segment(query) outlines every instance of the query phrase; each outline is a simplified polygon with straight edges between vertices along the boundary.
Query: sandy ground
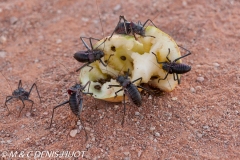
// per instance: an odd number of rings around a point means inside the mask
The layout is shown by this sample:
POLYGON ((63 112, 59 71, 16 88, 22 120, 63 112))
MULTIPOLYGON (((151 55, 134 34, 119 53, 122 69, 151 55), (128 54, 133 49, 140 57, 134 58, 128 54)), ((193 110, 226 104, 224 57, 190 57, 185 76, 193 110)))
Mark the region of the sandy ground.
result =
MULTIPOLYGON (((25 151, 25 158, 27 152, 33 151, 30 155, 32 159, 37 151, 86 151, 83 158, 88 159, 226 159, 240 159, 240 75, 240 51, 239 47, 240 31, 240 2, 232 0, 211 1, 182 1, 152 0, 137 2, 132 0, 116 1, 99 0, 97 6, 96 1, 80 0, 67 1, 63 0, 0 0, 0 69, 5 78, 0 74, 0 100, 3 105, 6 96, 11 95, 12 91, 17 88, 18 82, 21 78, 24 87, 27 91, 35 81, 44 102, 40 103, 35 88, 30 97, 35 102, 32 113, 30 113, 30 103, 26 102, 26 106, 19 118, 18 115, 22 105, 21 101, 11 101, 8 105, 11 114, 1 104, 0 111, 0 155, 14 151, 25 151), (70 131, 76 128, 76 118, 71 112, 68 105, 56 111, 52 129, 46 129, 49 125, 53 107, 68 99, 67 91, 77 80, 78 74, 73 71, 81 65, 72 57, 77 50, 85 50, 79 38, 81 36, 101 38, 111 34, 118 20, 119 15, 125 15, 129 21, 144 21, 149 18, 163 31, 173 37, 176 42, 192 51, 192 55, 187 57, 182 61, 192 66, 192 71, 182 76, 181 84, 172 92, 154 96, 149 98, 149 94, 142 94, 144 103, 141 108, 128 104, 125 126, 121 127, 122 113, 123 109, 121 103, 108 103, 88 97, 84 98, 84 109, 81 115, 88 134, 87 143, 83 130, 74 137, 70 137, 70 131), (99 15, 102 20, 102 27, 100 22, 99 15), (96 11, 99 6, 100 14, 96 11)), ((78 154, 76 159, 83 159, 78 154)), ((43 159, 47 159, 43 154, 43 159)))

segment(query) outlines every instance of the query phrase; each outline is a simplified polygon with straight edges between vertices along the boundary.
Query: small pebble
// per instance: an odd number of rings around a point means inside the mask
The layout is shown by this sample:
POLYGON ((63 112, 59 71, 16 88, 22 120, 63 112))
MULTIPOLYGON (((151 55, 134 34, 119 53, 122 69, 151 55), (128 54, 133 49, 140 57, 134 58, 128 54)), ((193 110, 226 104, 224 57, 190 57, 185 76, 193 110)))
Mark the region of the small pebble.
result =
POLYGON ((192 87, 191 86, 190 90, 193 94, 194 93, 197 91, 192 87))
POLYGON ((7 143, 12 143, 12 140, 7 140, 7 143))
POLYGON ((44 112, 43 115, 48 115, 48 112, 44 112))
POLYGON ((191 119, 190 124, 194 125, 192 124, 195 124, 195 122, 196 121, 192 120, 191 119))
POLYGON ((127 156, 129 155, 129 152, 124 152, 124 155, 127 156))
POLYGON ((207 125, 203 126, 203 130, 204 129, 208 131, 210 131, 210 127, 207 125))
POLYGON ((85 130, 90 131, 91 131, 91 128, 89 127, 85 127, 85 130))
POLYGON ((201 67, 201 65, 196 65, 197 68, 201 67))
POLYGON ((197 81, 199 82, 203 82, 204 81, 204 77, 197 77, 197 81))
POLYGON ((216 67, 217 67, 221 66, 217 63, 214 63, 212 64, 216 67))
POLYGON ((175 101, 179 98, 175 97, 170 98, 174 101, 175 101))
POLYGON ((140 113, 136 111, 135 114, 135 116, 139 116, 140 114, 140 113))
POLYGON ((80 120, 78 120, 77 123, 78 126, 82 125, 81 124, 80 120))
POLYGON ((202 89, 201 86, 196 86, 196 90, 201 90, 202 89))
POLYGON ((121 9, 121 5, 119 4, 114 7, 114 11, 117 11, 121 9))
POLYGON ((62 43, 62 40, 61 39, 57 39, 56 42, 58 44, 62 43))
POLYGON ((142 151, 140 149, 138 152, 138 157, 140 157, 142 153, 142 151))
POLYGON ((10 19, 10 23, 13 25, 17 23, 18 19, 17 17, 11 17, 10 19))
POLYGON ((78 128, 78 133, 80 133, 80 131, 81 131, 83 127, 80 125, 78 128))
POLYGON ((182 4, 183 6, 187 6, 187 2, 185 1, 183 1, 182 4))
POLYGON ((57 13, 60 14, 62 13, 62 10, 57 10, 57 13))
POLYGON ((86 147, 86 149, 89 149, 91 146, 91 144, 87 144, 86 147))
POLYGON ((75 129, 70 131, 70 135, 71 137, 75 137, 78 131, 76 130, 78 129, 75 129))
POLYGON ((5 58, 7 53, 4 51, 0 51, 0 56, 1 58, 5 58))
POLYGON ((82 17, 82 21, 87 22, 89 21, 89 18, 86 18, 82 17))
POLYGON ((26 114, 27 117, 30 117, 31 115, 30 111, 29 113, 28 111, 26 114))
POLYGON ((1 36, 0 38, 0 42, 4 44, 5 42, 6 44, 7 38, 5 36, 1 36))
POLYGON ((156 132, 155 133, 154 135, 157 137, 160 137, 160 133, 156 132))
POLYGON ((117 110, 119 106, 118 105, 114 105, 114 109, 117 110))
POLYGON ((200 138, 202 138, 203 134, 199 133, 197 133, 197 136, 200 138))
POLYGON ((152 99, 152 97, 153 96, 149 95, 148 99, 152 99))
POLYGON ((149 138, 152 142, 153 139, 153 136, 151 136, 153 135, 149 136, 149 138))
POLYGON ((39 61, 39 59, 35 59, 34 62, 34 63, 38 63, 39 61))
POLYGON ((151 128, 150 126, 150 131, 154 131, 156 129, 153 125, 151 128))

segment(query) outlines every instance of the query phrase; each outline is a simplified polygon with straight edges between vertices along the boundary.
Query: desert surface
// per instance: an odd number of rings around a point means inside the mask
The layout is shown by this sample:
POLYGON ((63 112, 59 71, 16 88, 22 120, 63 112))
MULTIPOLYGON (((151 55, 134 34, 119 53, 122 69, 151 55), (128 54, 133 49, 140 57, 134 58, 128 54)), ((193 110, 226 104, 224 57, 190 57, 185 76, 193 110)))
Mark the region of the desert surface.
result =
POLYGON ((0 159, 52 159, 56 158, 71 159, 122 159, 126 160, 135 159, 153 160, 160 159, 172 160, 177 159, 239 159, 240 155, 240 51, 239 43, 240 35, 240 1, 232 0, 209 1, 185 0, 178 1, 170 0, 148 0, 139 2, 131 0, 122 1, 92 0, 50 0, 0 0, 0 69, 1 73, 0 77, 0 159), (159 29, 168 34, 180 45, 190 50, 192 54, 182 60, 186 64, 191 65, 192 70, 181 76, 181 83, 171 92, 161 92, 155 95, 150 95, 146 92, 142 92, 143 104, 140 108, 128 102, 124 128, 121 124, 123 113, 122 103, 112 103, 94 99, 88 96, 84 96, 83 109, 81 115, 88 137, 87 142, 84 130, 80 128, 75 135, 77 118, 70 110, 69 105, 60 108, 55 111, 52 129, 48 129, 50 122, 53 107, 68 99, 67 90, 78 81, 79 74, 74 71, 82 65, 73 58, 73 54, 77 51, 86 49, 80 40, 79 36, 93 37, 101 39, 111 34, 119 19, 119 15, 123 15, 130 21, 136 22, 151 19, 159 29), (40 104, 36 89, 32 90, 30 98, 35 102, 31 111, 31 103, 25 101, 26 105, 19 116, 22 105, 21 100, 13 100, 7 103, 10 113, 4 105, 5 99, 17 88, 19 80, 22 80, 23 86, 28 92, 33 83, 36 83, 42 100, 40 104), (69 156, 47 156, 43 151, 62 153, 69 151, 69 156), (11 152, 17 152, 16 157, 10 157, 11 152), (75 156, 70 155, 75 152, 75 156))

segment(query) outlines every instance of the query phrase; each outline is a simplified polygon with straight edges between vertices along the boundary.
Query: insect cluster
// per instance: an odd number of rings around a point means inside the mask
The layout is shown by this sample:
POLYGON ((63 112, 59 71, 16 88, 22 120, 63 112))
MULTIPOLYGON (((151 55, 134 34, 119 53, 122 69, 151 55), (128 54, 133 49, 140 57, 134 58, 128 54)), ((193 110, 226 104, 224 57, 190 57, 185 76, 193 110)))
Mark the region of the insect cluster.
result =
MULTIPOLYGON (((127 44, 127 41, 124 41, 122 46, 118 45, 117 39, 120 37, 124 37, 125 39, 129 39, 133 38, 134 43, 138 43, 138 41, 142 42, 144 38, 150 39, 153 43, 157 43, 155 39, 159 35, 148 34, 146 25, 150 21, 154 28, 157 29, 156 25, 149 19, 142 24, 141 22, 136 23, 127 21, 124 16, 120 16, 118 23, 114 30, 110 36, 100 40, 93 38, 79 37, 88 51, 79 51, 74 54, 74 58, 79 62, 86 63, 76 70, 78 71, 81 70, 80 81, 84 82, 84 84, 86 80, 87 82, 91 81, 90 92, 92 92, 94 97, 100 99, 109 100, 107 99, 97 97, 99 92, 102 91, 102 95, 112 94, 113 95, 106 98, 110 97, 110 101, 118 101, 116 97, 123 97, 119 99, 122 101, 123 99, 124 109, 124 115, 126 108, 125 101, 126 95, 130 101, 137 106, 141 106, 142 102, 141 95, 138 88, 145 90, 151 93, 153 93, 140 85, 143 80, 144 75, 133 78, 133 68, 136 66, 127 65, 129 59, 133 59, 133 56, 130 57, 124 47, 125 43, 127 44), (83 39, 89 39, 90 47, 87 44, 83 39), (94 46, 91 40, 99 40, 94 46), (118 61, 124 62, 122 66, 118 65, 118 61), (120 88, 117 90, 110 90, 116 87, 120 88), (114 43, 110 43, 110 41, 117 41, 114 43), (93 79, 90 77, 95 77, 93 79)), ((188 65, 179 62, 179 60, 191 54, 190 51, 180 46, 176 46, 181 48, 188 53, 171 60, 169 57, 171 53, 171 47, 168 48, 168 53, 165 57, 166 60, 160 61, 157 54, 153 50, 147 55, 155 58, 151 63, 158 67, 159 70, 163 70, 165 74, 166 73, 164 77, 160 77, 157 81, 159 82, 163 80, 166 80, 169 74, 173 74, 173 80, 180 84, 180 75, 190 71, 191 67, 188 65)), ((122 124, 124 123, 124 116, 123 117, 122 124)))
MULTIPOLYGON (((146 20, 146 22, 142 24, 141 22, 136 23, 127 21, 124 16, 120 16, 119 21, 112 34, 102 40, 94 38, 80 37, 81 40, 86 49, 85 51, 79 51, 75 53, 73 57, 79 62, 84 63, 81 67, 76 70, 76 72, 81 71, 80 78, 81 84, 75 84, 69 90, 68 88, 69 99, 54 107, 52 113, 50 124, 50 129, 52 125, 55 109, 68 103, 71 109, 71 110, 78 118, 80 121, 80 116, 83 106, 84 95, 88 94, 97 98, 96 95, 100 90, 105 91, 101 94, 106 95, 110 93, 114 95, 111 99, 112 101, 120 95, 120 100, 124 100, 124 114, 122 124, 124 123, 124 119, 126 107, 125 100, 126 95, 130 101, 137 106, 141 106, 142 102, 141 95, 138 88, 152 92, 140 85, 143 81, 145 83, 150 80, 154 80, 160 83, 168 78, 169 74, 173 74, 173 80, 180 84, 180 75, 190 71, 191 67, 180 62, 181 59, 191 54, 189 50, 175 44, 174 40, 172 45, 165 45, 165 40, 162 40, 164 43, 159 43, 159 35, 168 37, 162 33, 150 19, 146 20), (156 72, 146 78, 147 76, 143 74, 136 74, 133 69, 137 70, 138 66, 132 64, 135 62, 134 55, 137 55, 151 57, 150 61, 140 62, 143 67, 145 63, 149 63, 156 68, 157 72, 160 70, 166 75, 159 77, 156 72), (165 47, 167 51, 167 55, 165 57, 161 54, 162 50, 150 49, 154 45, 158 45, 161 49, 165 47), (185 55, 176 57, 176 51, 178 54, 178 46, 187 52, 185 55), (114 40, 123 38, 124 42, 120 45, 114 40), (132 43, 132 48, 123 47, 129 45, 128 41, 132 43), (87 77, 92 73, 92 77, 96 77, 94 80, 87 77), (148 22, 150 21, 153 26, 146 27, 148 22), (130 54, 128 53, 131 49, 135 52, 130 54), (93 41, 98 41, 94 46, 93 41), (171 58, 174 53, 176 58, 171 58), (89 40, 89 46, 85 40, 89 40), (151 47, 143 46, 147 44, 151 46, 151 47), (122 65, 118 65, 118 61, 120 61, 122 65), (119 87, 117 91, 112 89, 119 87), (150 52, 147 54, 144 52, 150 52)), ((23 107, 20 112, 19 115, 25 106, 24 101, 30 101, 33 107, 33 102, 29 97, 33 87, 35 86, 39 97, 41 99, 35 83, 32 86, 29 92, 25 91, 22 87, 21 81, 20 79, 18 87, 11 96, 6 96, 5 107, 7 102, 14 98, 20 99, 23 103, 23 107)), ((149 73, 152 68, 148 68, 149 73)), ((138 73, 142 73, 140 68, 138 73)), ((160 39, 164 39, 161 36, 160 39)))

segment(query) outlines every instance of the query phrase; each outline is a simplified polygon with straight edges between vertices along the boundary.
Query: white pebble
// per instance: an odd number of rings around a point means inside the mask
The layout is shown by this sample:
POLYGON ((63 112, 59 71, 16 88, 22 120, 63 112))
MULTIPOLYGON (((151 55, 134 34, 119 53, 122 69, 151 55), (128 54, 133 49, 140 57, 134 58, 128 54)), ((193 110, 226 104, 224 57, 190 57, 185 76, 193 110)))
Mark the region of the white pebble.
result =
POLYGON ((196 86, 196 90, 201 90, 202 89, 201 86, 196 86))
POLYGON ((156 132, 155 133, 154 135, 157 137, 160 137, 160 133, 156 132))
POLYGON ((5 42, 6 44, 7 38, 5 36, 1 36, 0 38, 0 42, 4 44, 5 42))
POLYGON ((85 130, 90 131, 91 131, 91 128, 86 126, 85 129, 85 130))
POLYGON ((80 125, 78 128, 78 133, 80 133, 80 131, 81 131, 83 127, 80 125))
POLYGON ((77 122, 78 127, 79 126, 81 125, 81 121, 79 119, 77 122))
POLYGON ((187 6, 187 2, 185 1, 183 1, 182 4, 183 6, 187 6))
POLYGON ((221 66, 217 63, 214 63, 212 64, 216 67, 217 67, 221 66))
POLYGON ((62 40, 61 39, 57 39, 56 42, 58 44, 62 43, 62 40))
POLYGON ((89 21, 89 18, 82 17, 82 21, 87 22, 89 21))
POLYGON ((30 117, 31 113, 29 112, 27 112, 26 115, 28 117, 30 117))
POLYGON ((12 140, 7 140, 7 143, 12 143, 12 140))
POLYGON ((197 77, 197 81, 199 82, 203 82, 204 81, 204 77, 197 77))
POLYGON ((197 136, 200 138, 202 138, 203 134, 199 133, 197 133, 197 136))
POLYGON ((150 126, 150 131, 154 131, 156 129, 153 125, 151 128, 150 126))
POLYGON ((119 106, 118 105, 114 105, 114 108, 115 110, 118 109, 119 106))
POLYGON ((191 119, 190 124, 194 125, 192 124, 195 124, 195 122, 196 121, 192 120, 191 119))
POLYGON ((193 94, 194 93, 197 91, 192 87, 191 86, 190 90, 193 94))
POLYGON ((125 156, 129 155, 129 152, 124 152, 124 154, 125 156))
POLYGON ((142 153, 142 151, 140 149, 138 152, 138 157, 140 157, 142 153))
POLYGON ((18 19, 17 17, 11 17, 10 19, 10 23, 13 25, 17 23, 18 19))
POLYGON ((43 115, 48 115, 48 112, 44 112, 43 115))
POLYGON ((207 125, 203 126, 203 130, 204 129, 208 131, 210 131, 210 127, 207 125))
POLYGON ((179 98, 176 97, 172 97, 172 100, 175 101, 179 98))
POLYGON ((57 10, 57 13, 60 14, 62 13, 62 10, 57 10))
POLYGON ((70 135, 71 137, 75 137, 78 131, 76 130, 78 129, 75 129, 70 131, 70 135))
POLYGON ((5 58, 7 53, 4 51, 0 51, 0 56, 1 58, 5 58))
POLYGON ((121 9, 121 5, 119 4, 114 7, 114 11, 117 11, 121 9))
POLYGON ((135 114, 137 116, 141 115, 140 114, 140 113, 136 111, 135 114))
POLYGON ((149 95, 148 99, 152 99, 152 97, 153 96, 149 95))

